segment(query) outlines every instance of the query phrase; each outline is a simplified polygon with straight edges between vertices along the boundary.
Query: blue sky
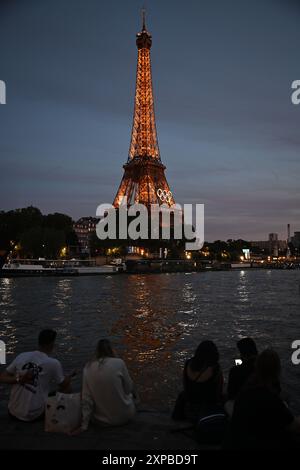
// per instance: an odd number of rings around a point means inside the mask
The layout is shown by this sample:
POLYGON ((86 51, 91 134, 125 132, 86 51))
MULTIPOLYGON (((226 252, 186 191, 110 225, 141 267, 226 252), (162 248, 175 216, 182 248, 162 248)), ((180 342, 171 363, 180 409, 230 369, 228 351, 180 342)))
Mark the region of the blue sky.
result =
MULTIPOLYGON (((292 230, 300 230, 300 154, 300 106, 291 105, 291 82, 300 78, 299 44, 300 40, 300 2, 290 0, 209 0, 205 1, 149 0, 147 4, 147 26, 153 37, 152 66, 157 128, 162 161, 167 167, 166 175, 177 202, 205 203, 206 217, 205 235, 208 240, 233 238, 266 239, 269 232, 278 232, 282 238, 286 237, 286 224, 291 222, 292 230)), ((86 215, 94 215, 98 204, 113 200, 123 173, 122 166, 127 158, 132 120, 137 51, 134 36, 140 29, 140 12, 143 2, 131 0, 109 2, 102 0, 1 0, 0 5, 0 78, 7 83, 7 105, 0 105, 0 209, 6 210, 33 204, 46 213, 56 211, 68 213, 75 219, 86 215)))

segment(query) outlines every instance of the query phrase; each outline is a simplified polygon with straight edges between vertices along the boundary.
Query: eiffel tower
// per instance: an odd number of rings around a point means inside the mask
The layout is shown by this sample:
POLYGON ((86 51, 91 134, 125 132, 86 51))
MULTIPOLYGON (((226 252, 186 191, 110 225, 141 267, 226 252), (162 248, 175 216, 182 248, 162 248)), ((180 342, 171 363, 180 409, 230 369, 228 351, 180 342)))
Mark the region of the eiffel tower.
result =
POLYGON ((123 167, 125 171, 115 198, 113 203, 114 207, 118 208, 122 202, 124 197, 127 197, 127 206, 138 203, 145 205, 149 209, 152 204, 166 204, 170 206, 176 203, 171 192, 165 176, 165 167, 161 161, 156 128, 152 82, 151 69, 150 49, 152 44, 152 37, 146 29, 145 20, 145 11, 143 11, 142 31, 136 35, 136 43, 138 50, 134 114, 129 153, 127 162, 123 167))

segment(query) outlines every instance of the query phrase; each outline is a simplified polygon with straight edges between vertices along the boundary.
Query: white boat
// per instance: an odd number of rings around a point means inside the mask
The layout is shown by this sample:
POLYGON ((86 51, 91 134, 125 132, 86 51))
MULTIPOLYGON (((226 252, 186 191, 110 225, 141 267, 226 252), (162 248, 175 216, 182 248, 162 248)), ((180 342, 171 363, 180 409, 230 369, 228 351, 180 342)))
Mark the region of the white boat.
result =
POLYGON ((120 272, 123 270, 123 266, 115 265, 108 265, 96 266, 95 261, 70 260, 47 260, 43 259, 33 260, 23 260, 10 260, 4 264, 0 272, 0 277, 16 277, 51 276, 73 276, 92 275, 115 274, 120 272))
POLYGON ((234 269, 242 269, 242 270, 246 268, 250 268, 252 267, 251 263, 244 263, 240 262, 242 263, 236 262, 238 263, 231 263, 231 268, 234 269))
POLYGON ((81 267, 75 268, 77 271, 79 275, 96 274, 112 274, 118 272, 118 268, 116 266, 110 265, 102 265, 104 266, 86 267, 81 267))

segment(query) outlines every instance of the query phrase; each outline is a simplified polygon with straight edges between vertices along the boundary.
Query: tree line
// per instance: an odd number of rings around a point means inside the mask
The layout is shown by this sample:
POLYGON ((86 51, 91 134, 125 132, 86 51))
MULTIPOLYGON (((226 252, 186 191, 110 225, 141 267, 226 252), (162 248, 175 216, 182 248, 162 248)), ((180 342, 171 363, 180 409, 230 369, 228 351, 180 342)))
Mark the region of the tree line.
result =
POLYGON ((36 207, 30 206, 30 207, 6 211, 0 211, 0 250, 5 254, 12 252, 15 255, 22 257, 36 258, 40 257, 49 258, 56 258, 66 251, 68 247, 77 245, 77 237, 73 229, 73 219, 66 214, 56 213, 45 215, 36 207))

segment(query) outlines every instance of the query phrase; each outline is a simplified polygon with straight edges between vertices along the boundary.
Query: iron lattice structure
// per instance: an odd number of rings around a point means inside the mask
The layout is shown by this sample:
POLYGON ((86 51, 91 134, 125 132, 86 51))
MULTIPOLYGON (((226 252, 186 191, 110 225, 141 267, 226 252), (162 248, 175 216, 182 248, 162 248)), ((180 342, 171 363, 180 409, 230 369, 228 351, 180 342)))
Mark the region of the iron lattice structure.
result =
POLYGON ((138 33, 136 41, 138 52, 134 114, 128 160, 124 167, 124 174, 117 193, 113 203, 114 207, 119 207, 124 197, 127 197, 127 203, 129 206, 135 203, 140 203, 149 208, 151 204, 166 204, 171 205, 175 203, 173 196, 171 192, 165 176, 165 167, 161 161, 156 128, 151 69, 150 49, 152 44, 152 37, 146 29, 145 22, 145 17, 143 14, 143 24, 142 31, 138 33))

